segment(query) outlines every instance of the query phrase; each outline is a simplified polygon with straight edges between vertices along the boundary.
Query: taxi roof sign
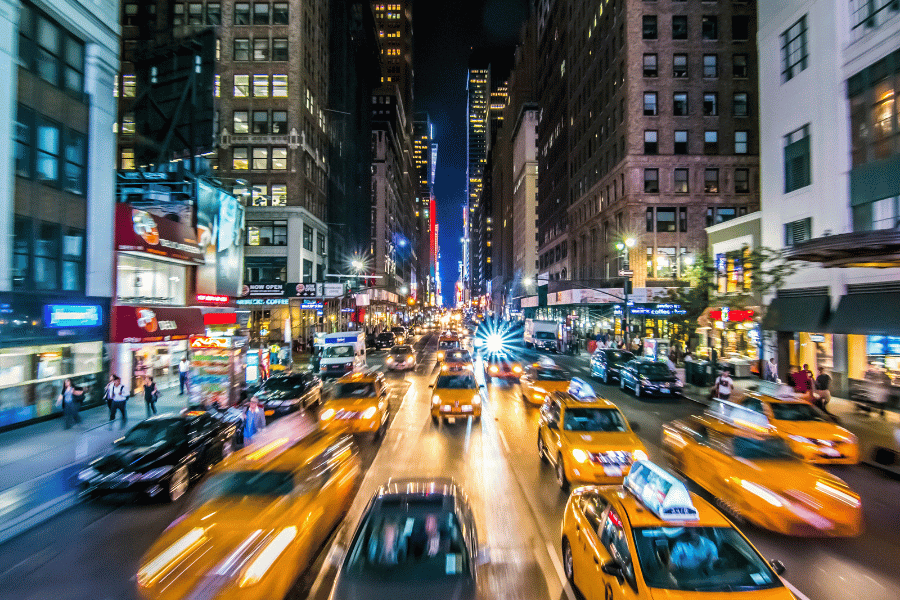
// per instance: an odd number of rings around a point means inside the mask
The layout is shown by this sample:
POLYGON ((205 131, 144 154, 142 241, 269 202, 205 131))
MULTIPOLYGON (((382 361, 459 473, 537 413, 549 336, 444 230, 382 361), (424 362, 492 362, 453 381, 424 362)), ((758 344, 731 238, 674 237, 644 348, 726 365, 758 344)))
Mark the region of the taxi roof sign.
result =
POLYGON ((580 378, 573 378, 571 381, 567 391, 571 395, 580 400, 596 400, 597 398, 595 391, 587 382, 580 378))
POLYGON ((665 521, 699 521, 699 514, 691 499, 690 494, 683 482, 651 461, 640 460, 635 462, 624 482, 624 487, 636 497, 639 501, 659 518, 665 521))
POLYGON ((556 362, 551 358, 546 356, 539 359, 538 364, 543 367, 557 367, 556 362))

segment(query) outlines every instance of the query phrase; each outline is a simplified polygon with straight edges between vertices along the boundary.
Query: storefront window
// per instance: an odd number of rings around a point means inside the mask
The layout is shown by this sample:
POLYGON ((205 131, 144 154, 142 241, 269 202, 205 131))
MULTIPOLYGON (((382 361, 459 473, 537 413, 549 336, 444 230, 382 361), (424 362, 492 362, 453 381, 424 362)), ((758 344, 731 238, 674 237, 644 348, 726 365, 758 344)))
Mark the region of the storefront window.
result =
POLYGON ((172 263, 123 254, 119 254, 117 273, 117 301, 126 304, 149 304, 182 306, 186 304, 186 291, 187 267, 172 263))

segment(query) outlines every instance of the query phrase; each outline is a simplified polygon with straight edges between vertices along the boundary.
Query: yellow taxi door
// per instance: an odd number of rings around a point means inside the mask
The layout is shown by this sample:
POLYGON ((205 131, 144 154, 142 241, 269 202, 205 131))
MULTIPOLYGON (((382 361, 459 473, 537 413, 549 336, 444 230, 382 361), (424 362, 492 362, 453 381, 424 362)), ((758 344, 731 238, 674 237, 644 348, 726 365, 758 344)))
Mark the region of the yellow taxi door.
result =
POLYGON ((540 428, 544 434, 544 444, 547 451, 549 460, 555 464, 557 460, 557 456, 561 451, 560 440, 561 440, 559 428, 560 428, 561 410, 559 403, 553 400, 549 400, 544 406, 542 410, 542 419, 544 426, 540 428))
POLYGON ((614 509, 610 509, 605 516, 600 527, 600 534, 594 538, 596 543, 592 560, 596 571, 596 583, 593 587, 593 593, 588 596, 588 600, 635 600, 639 597, 632 548, 629 544, 629 536, 625 530, 621 519, 614 509))

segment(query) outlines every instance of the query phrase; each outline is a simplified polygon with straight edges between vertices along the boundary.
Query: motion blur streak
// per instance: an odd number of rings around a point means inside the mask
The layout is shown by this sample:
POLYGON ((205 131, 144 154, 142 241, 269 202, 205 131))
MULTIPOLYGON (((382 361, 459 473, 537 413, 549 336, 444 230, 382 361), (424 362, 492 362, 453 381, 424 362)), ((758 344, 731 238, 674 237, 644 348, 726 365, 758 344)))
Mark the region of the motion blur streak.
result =
POLYGON ((138 574, 138 583, 145 587, 151 584, 162 574, 166 567, 188 552, 205 539, 205 528, 193 528, 188 533, 181 537, 142 569, 138 574))
POLYGON ((253 584, 259 581, 265 574, 274 562, 297 535, 297 528, 294 526, 289 526, 284 529, 273 539, 250 565, 240 583, 240 587, 245 587, 253 584))

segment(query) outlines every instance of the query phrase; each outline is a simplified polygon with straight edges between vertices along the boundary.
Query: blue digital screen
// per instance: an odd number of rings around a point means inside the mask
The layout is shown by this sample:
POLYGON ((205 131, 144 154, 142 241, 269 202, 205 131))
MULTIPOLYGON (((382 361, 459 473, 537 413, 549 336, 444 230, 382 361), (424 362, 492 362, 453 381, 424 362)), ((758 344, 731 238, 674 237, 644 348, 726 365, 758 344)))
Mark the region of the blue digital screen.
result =
POLYGON ((95 327, 102 325, 102 313, 101 306, 97 305, 44 305, 44 326, 51 328, 86 327, 95 327))

